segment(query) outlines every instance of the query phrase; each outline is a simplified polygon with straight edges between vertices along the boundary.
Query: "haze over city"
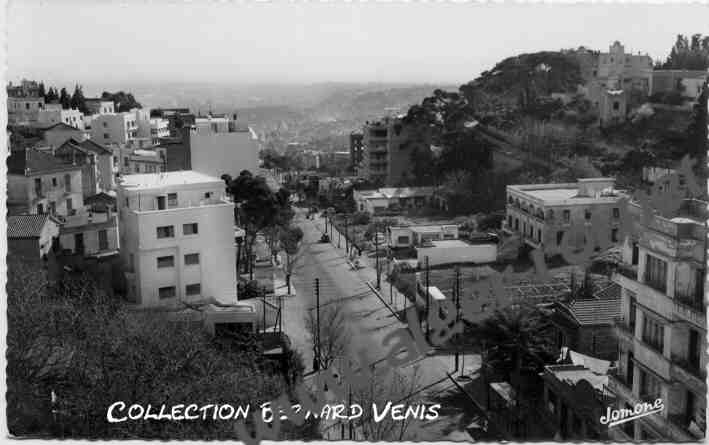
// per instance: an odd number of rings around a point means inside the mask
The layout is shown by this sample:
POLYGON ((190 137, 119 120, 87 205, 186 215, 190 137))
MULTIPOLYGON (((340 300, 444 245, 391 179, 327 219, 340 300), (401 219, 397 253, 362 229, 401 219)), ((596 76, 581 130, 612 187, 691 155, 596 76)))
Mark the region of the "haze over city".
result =
POLYGON ((584 46, 605 51, 613 40, 621 40, 628 50, 646 52, 656 59, 665 57, 676 34, 700 31, 706 27, 707 5, 676 5, 670 8, 653 5, 480 5, 476 3, 309 3, 261 2, 231 3, 105 2, 73 1, 53 3, 29 0, 10 2, 8 13, 8 81, 28 77, 58 83, 79 82, 89 86, 99 81, 103 88, 122 86, 122 82, 247 83, 391 82, 459 84, 471 80, 503 58, 526 52, 584 46))

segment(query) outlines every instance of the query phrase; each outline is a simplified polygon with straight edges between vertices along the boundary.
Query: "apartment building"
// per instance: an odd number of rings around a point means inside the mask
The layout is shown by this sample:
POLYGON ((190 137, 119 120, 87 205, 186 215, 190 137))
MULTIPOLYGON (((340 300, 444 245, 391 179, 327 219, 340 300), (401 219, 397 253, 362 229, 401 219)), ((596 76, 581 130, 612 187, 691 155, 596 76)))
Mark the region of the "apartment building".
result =
POLYGON ((129 300, 142 307, 167 306, 179 306, 179 301, 193 301, 211 297, 223 303, 237 302, 236 281, 236 248, 234 242, 234 204, 225 199, 223 180, 194 171, 177 171, 158 174, 137 174, 124 176, 118 188, 118 198, 121 255, 125 265, 129 300))
POLYGON ((115 113, 115 106, 114 102, 110 100, 106 100, 99 98, 86 98, 85 103, 90 115, 103 114, 111 114, 115 113))
POLYGON ((350 159, 351 165, 356 168, 359 166, 362 161, 363 155, 363 140, 364 136, 362 132, 351 132, 349 137, 350 159))
POLYGON ((642 401, 662 400, 664 408, 661 412, 624 424, 622 428, 612 428, 616 440, 634 440, 693 441, 704 439, 705 433, 707 343, 706 307, 703 283, 706 275, 707 205, 704 201, 685 199, 672 214, 656 214, 651 219, 640 218, 641 208, 634 202, 629 204, 631 214, 636 216, 636 241, 630 239, 623 245, 623 263, 613 275, 613 280, 621 286, 621 318, 617 319, 615 330, 619 340, 618 368, 611 374, 608 386, 618 399, 618 408, 632 407, 642 401))
POLYGON ((83 198, 81 176, 81 166, 67 163, 49 153, 29 149, 13 151, 8 158, 8 188, 7 201, 9 214, 48 214, 64 216, 70 215, 83 206, 83 198))
POLYGON ((152 139, 154 144, 158 144, 161 138, 165 138, 170 136, 169 123, 168 119, 158 118, 150 118, 150 136, 152 139))
POLYGON ((112 189, 115 185, 113 170, 113 161, 112 152, 107 148, 89 140, 79 142, 73 139, 69 139, 55 150, 55 156, 67 163, 79 166, 81 168, 82 186, 82 190, 84 198, 95 195, 101 191, 107 191, 112 189))
POLYGON ((124 113, 104 114, 93 117, 91 124, 91 139, 102 144, 126 144, 138 136, 138 124, 136 116, 134 112, 122 112, 124 113))
POLYGON ((87 139, 90 134, 85 130, 81 130, 61 122, 62 123, 55 124, 43 130, 43 142, 49 149, 54 150, 56 149, 70 139, 81 142, 87 139))
POLYGON ((574 183, 525 185, 507 185, 507 200, 506 219, 503 223, 503 230, 507 233, 514 233, 520 235, 524 242, 532 248, 542 248, 546 257, 560 254, 566 245, 582 248, 589 242, 594 242, 594 251, 611 244, 620 242, 621 204, 627 196, 614 188, 616 181, 612 178, 586 178, 574 183), (592 233, 599 234, 601 239, 589 240, 584 235, 582 239, 578 236, 578 227, 593 228, 592 233))
POLYGON ((260 166, 258 137, 254 131, 246 125, 236 121, 236 116, 230 117, 226 115, 218 117, 197 118, 195 126, 191 129, 189 137, 189 163, 192 169, 211 176, 220 177, 224 174, 235 176, 244 169, 255 172, 260 166))
POLYGON ((63 109, 61 105, 52 103, 50 104, 45 104, 43 108, 38 111, 37 118, 37 125, 40 127, 48 127, 59 123, 63 123, 80 130, 85 130, 84 114, 80 110, 72 108, 73 109, 63 109))
POLYGON ((357 171, 359 175, 373 182, 388 186, 396 186, 412 178, 411 166, 412 168, 411 154, 416 150, 430 150, 431 138, 430 131, 405 124, 401 117, 387 117, 379 121, 366 123, 363 130, 362 168, 357 171))
POLYGON ((37 123, 38 119, 39 113, 45 107, 44 97, 13 97, 9 96, 7 100, 8 119, 8 123, 12 125, 31 125, 37 123))

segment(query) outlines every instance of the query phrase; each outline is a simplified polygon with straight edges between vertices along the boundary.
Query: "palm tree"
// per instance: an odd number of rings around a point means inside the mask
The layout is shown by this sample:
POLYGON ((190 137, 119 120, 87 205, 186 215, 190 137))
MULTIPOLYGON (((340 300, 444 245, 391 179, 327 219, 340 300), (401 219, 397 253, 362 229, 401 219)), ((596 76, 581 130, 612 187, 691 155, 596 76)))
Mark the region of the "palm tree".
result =
POLYGON ((482 374, 485 380, 489 369, 493 375, 503 376, 515 386, 515 411, 515 432, 525 438, 529 420, 534 418, 532 406, 524 400, 527 396, 534 397, 531 387, 521 388, 522 376, 538 373, 542 365, 552 363, 555 358, 553 341, 550 335, 550 320, 535 307, 524 306, 511 306, 497 311, 472 329, 474 337, 483 346, 482 365, 482 374), (526 390, 524 395, 520 390, 526 390))

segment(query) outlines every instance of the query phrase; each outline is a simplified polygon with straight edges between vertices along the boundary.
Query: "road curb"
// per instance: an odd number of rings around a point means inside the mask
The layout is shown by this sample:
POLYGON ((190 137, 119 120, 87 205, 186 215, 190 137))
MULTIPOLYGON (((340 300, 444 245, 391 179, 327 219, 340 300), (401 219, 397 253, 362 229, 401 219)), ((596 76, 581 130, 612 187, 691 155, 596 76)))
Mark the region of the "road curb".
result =
POLYGON ((401 317, 397 311, 388 303, 384 299, 381 294, 371 282, 367 281, 365 281, 366 284, 370 289, 380 300, 389 310, 400 322, 404 322, 403 321, 401 317))

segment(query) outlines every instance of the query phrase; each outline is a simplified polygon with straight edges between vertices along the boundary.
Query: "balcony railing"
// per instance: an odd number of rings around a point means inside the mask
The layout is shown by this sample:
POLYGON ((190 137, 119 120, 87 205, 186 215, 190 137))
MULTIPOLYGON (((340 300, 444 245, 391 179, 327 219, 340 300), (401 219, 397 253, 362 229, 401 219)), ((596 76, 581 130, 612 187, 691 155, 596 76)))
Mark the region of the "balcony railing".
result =
POLYGON ((666 293, 667 289, 667 284, 666 280, 662 280, 652 277, 645 273, 644 280, 644 284, 662 293, 666 293))
POLYGON ((625 317, 615 317, 613 320, 615 326, 629 336, 634 338, 635 328, 635 324, 627 321, 625 317))
POLYGON ((629 279, 636 280, 638 279, 638 270, 637 265, 619 264, 616 269, 619 274, 624 276, 629 279))
POLYGON ((677 291, 675 293, 674 299, 677 303, 695 311, 705 314, 705 304, 703 300, 704 294, 687 294, 677 291))
POLYGON ((672 360, 673 364, 680 367, 687 372, 698 378, 704 380, 706 377, 706 369, 702 368, 699 362, 695 363, 691 363, 688 359, 674 356, 673 355, 672 360))
POLYGON ((684 414, 669 414, 668 419, 673 425, 679 428, 684 432, 691 435, 697 439, 701 439, 705 437, 706 427, 705 422, 697 422, 692 418, 684 414), (695 428, 690 429, 690 425, 694 420, 695 428))

